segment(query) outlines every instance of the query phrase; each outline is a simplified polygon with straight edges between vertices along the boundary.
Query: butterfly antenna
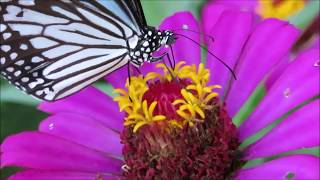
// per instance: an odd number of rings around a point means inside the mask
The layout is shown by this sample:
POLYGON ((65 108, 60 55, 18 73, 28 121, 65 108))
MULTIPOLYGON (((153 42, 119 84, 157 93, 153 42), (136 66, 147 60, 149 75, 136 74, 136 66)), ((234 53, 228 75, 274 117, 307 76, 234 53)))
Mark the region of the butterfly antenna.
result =
POLYGON ((214 42, 214 37, 210 35, 204 33, 189 29, 183 28, 181 29, 176 29, 172 31, 177 31, 178 30, 179 31, 180 30, 192 32, 206 37, 210 39, 211 39, 212 42, 214 42))
POLYGON ((237 80, 236 76, 234 72, 231 67, 227 65, 224 61, 215 55, 204 46, 197 42, 191 38, 189 38, 189 37, 182 34, 179 34, 175 33, 175 35, 181 36, 187 39, 188 39, 198 45, 205 50, 211 55, 216 58, 217 58, 217 60, 221 63, 231 72, 233 77, 234 77, 235 80, 237 80))
MULTIPOLYGON (((175 67, 175 60, 174 53, 172 45, 170 45, 170 49, 173 60, 173 70, 175 67)), ((171 63, 170 62, 170 64, 171 64, 171 63)))

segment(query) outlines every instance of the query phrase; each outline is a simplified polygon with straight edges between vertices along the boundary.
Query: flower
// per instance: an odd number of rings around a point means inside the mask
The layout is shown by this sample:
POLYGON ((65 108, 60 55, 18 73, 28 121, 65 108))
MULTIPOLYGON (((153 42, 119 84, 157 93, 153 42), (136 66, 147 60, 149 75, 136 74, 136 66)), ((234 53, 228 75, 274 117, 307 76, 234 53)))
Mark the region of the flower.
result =
MULTIPOLYGON (((161 165, 168 168, 168 173, 174 168, 180 169, 181 177, 191 172, 196 175, 197 171, 204 175, 222 171, 218 168, 228 169, 226 176, 231 176, 235 179, 319 179, 319 157, 303 154, 283 154, 304 148, 319 147, 319 53, 317 48, 308 49, 291 61, 288 52, 299 34, 298 30, 288 23, 275 19, 268 19, 254 25, 251 13, 232 11, 224 11, 210 32, 215 39, 208 48, 235 70, 237 80, 233 79, 231 73, 213 57, 208 53, 205 66, 200 65, 200 47, 187 39, 179 38, 173 48, 175 60, 186 60, 186 65, 177 68, 160 76, 161 70, 154 64, 146 64, 140 69, 145 76, 137 76, 132 79, 135 83, 127 84, 129 91, 124 91, 125 79, 123 75, 124 67, 107 78, 122 96, 115 99, 126 113, 120 113, 116 102, 95 87, 89 87, 74 95, 53 103, 44 102, 38 108, 51 114, 47 119, 41 122, 38 131, 24 132, 8 137, 1 145, 1 167, 17 166, 25 169, 9 179, 116 179, 122 176, 131 177, 129 173, 140 171, 133 168, 132 164, 141 167, 149 166, 149 171, 141 170, 149 179, 157 173, 153 159, 149 159, 150 164, 144 162, 148 153, 159 152, 159 148, 140 151, 147 146, 143 143, 155 141, 152 145, 167 149, 163 153, 153 157, 157 160, 161 156, 161 165), (203 127, 204 123, 208 123, 207 133, 199 129, 194 132, 214 139, 215 144, 207 150, 213 154, 199 154, 197 138, 207 140, 197 135, 192 138, 181 131, 189 127, 203 127), (169 110, 169 105, 162 104, 163 109, 159 110, 161 102, 156 101, 161 84, 164 88, 160 91, 164 93, 173 91, 173 104, 175 111, 169 110), (260 138, 248 145, 247 141, 262 129, 279 120, 283 120, 260 138), (166 153, 172 152, 170 148, 174 148, 197 155, 178 154, 172 167, 164 163, 173 162, 166 153), (182 159, 200 165, 197 170, 183 171, 183 167, 177 165, 182 159), (165 144, 173 131, 180 132, 180 141, 171 141, 173 146, 165 144), (242 161, 249 163, 258 158, 269 158, 263 163, 243 168, 242 161), (139 141, 141 137, 150 137, 142 133, 154 133, 153 139, 139 141), (148 97, 144 97, 153 86, 158 87, 148 97), (214 129, 210 121, 220 122, 214 129), (209 118, 208 112, 212 113, 219 118, 209 118), (225 167, 225 159, 234 166, 225 167), (218 162, 219 166, 214 170, 209 168, 218 162), (231 123, 231 116, 238 128, 231 123), (251 95, 262 93, 263 97, 251 95), (219 84, 222 88, 212 88, 219 84), (176 142, 180 142, 179 146, 174 147, 176 142), (173 79, 178 76, 178 82, 173 79), (210 136, 216 132, 217 136, 210 136), (162 78, 162 82, 156 82, 162 78)), ((165 29, 180 29, 186 27, 191 30, 200 31, 197 22, 190 13, 180 12, 166 19, 160 28, 165 29)), ((200 37, 196 33, 180 30, 178 34, 183 34, 200 43, 200 37)), ((204 19, 207 23, 211 19, 204 19)), ((215 174, 219 177, 225 175, 215 174)))
MULTIPOLYGON (((223 11, 227 9, 230 10, 238 10, 246 12, 251 12, 256 15, 255 19, 258 20, 268 18, 277 18, 281 19, 286 20, 303 30, 299 40, 296 45, 298 47, 304 44, 310 44, 318 39, 312 36, 318 36, 319 32, 318 28, 319 14, 319 1, 309 0, 212 0, 204 6, 202 13, 202 18, 206 19, 210 18, 212 20, 208 23, 204 21, 203 29, 206 34, 210 33, 210 30, 220 16, 223 11)), ((292 50, 296 50, 296 47, 292 50)))

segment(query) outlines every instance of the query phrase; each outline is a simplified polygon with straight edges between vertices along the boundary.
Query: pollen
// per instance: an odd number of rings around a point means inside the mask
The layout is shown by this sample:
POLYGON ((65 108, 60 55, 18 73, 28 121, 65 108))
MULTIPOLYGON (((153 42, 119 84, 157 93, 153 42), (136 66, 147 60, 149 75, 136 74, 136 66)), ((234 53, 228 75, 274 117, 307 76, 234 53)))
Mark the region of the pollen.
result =
POLYGON ((305 0, 272 0, 268 1, 264 0, 259 0, 259 5, 256 10, 263 18, 267 18, 271 17, 283 19, 287 19, 288 17, 293 15, 297 13, 304 8, 305 4, 305 0))
POLYGON ((242 152, 238 150, 240 143, 237 137, 236 128, 226 111, 225 104, 219 100, 218 94, 215 90, 222 87, 218 85, 208 85, 210 75, 210 71, 205 68, 203 64, 195 65, 187 65, 182 60, 173 68, 168 67, 164 64, 158 64, 157 68, 161 69, 160 73, 154 72, 150 72, 144 76, 140 75, 127 80, 125 89, 117 89, 115 90, 120 96, 113 98, 119 105, 120 110, 126 113, 124 120, 124 128, 120 135, 121 140, 124 163, 122 171, 122 175, 127 179, 191 179, 231 179, 237 169, 243 166, 244 162, 241 158, 242 152))
POLYGON ((133 132, 136 133, 142 126, 152 126, 156 125, 161 127, 166 130, 170 130, 178 128, 182 128, 187 125, 192 126, 205 120, 205 110, 212 108, 209 104, 218 94, 213 90, 220 87, 219 85, 207 86, 210 75, 209 70, 204 68, 204 64, 200 64, 197 69, 196 65, 185 65, 185 62, 181 61, 173 68, 168 67, 164 64, 158 64, 156 67, 162 69, 163 74, 151 72, 144 76, 131 77, 130 81, 127 79, 126 89, 116 89, 115 92, 121 95, 113 99, 119 104, 120 111, 125 111, 127 115, 124 121, 124 125, 132 127, 133 132))

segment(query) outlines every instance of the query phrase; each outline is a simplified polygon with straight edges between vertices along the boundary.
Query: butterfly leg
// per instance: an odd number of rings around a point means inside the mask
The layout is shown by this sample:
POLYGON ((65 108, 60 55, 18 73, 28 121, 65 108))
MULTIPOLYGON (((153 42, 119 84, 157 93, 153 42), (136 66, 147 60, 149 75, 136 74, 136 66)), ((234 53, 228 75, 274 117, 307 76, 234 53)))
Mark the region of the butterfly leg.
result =
POLYGON ((175 67, 175 60, 173 48, 170 44, 170 49, 173 60, 172 63, 170 58, 169 60, 170 64, 173 64, 173 68, 172 66, 173 70, 175 67))
POLYGON ((172 72, 173 69, 172 66, 170 59, 170 57, 168 53, 163 53, 163 54, 157 57, 153 57, 148 61, 151 62, 157 62, 161 60, 163 61, 163 63, 168 71, 171 75, 174 80, 175 78, 175 77, 172 72), (167 57, 167 59, 168 59, 170 63, 171 69, 169 68, 165 62, 163 57, 167 57))
POLYGON ((167 56, 168 58, 168 53, 163 53, 163 54, 157 57, 150 57, 152 58, 148 61, 153 63, 156 62, 161 61, 162 60, 163 62, 163 57, 167 56))

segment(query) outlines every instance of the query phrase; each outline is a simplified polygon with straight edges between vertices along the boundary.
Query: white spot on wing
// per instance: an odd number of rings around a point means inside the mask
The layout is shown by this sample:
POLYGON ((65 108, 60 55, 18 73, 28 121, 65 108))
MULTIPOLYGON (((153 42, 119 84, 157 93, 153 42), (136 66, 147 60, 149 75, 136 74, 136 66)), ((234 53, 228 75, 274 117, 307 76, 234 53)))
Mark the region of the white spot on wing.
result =
POLYGON ((38 57, 40 56, 36 56, 32 58, 31 61, 31 62, 36 63, 42 62, 43 60, 43 58, 38 57))
POLYGON ((53 46, 57 45, 58 43, 47 38, 43 37, 37 37, 30 40, 30 41, 33 47, 39 49, 47 48, 53 46))
POLYGON ((36 87, 39 83, 40 84, 44 83, 44 80, 40 78, 37 78, 36 81, 29 83, 29 87, 32 88, 36 87))
POLYGON ((35 5, 34 0, 19 0, 19 4, 22 5, 27 6, 31 6, 35 5))
POLYGON ((3 57, 0 58, 0 63, 3 64, 5 64, 6 59, 3 57))
POLYGON ((18 54, 14 52, 10 54, 10 57, 13 61, 18 55, 18 54))
POLYGON ((22 50, 27 50, 28 48, 29 47, 25 44, 21 44, 19 48, 22 50))
POLYGON ((6 70, 9 72, 13 72, 14 70, 14 68, 12 67, 8 67, 6 70))
POLYGON ((15 63, 15 64, 19 66, 23 65, 25 61, 24 60, 20 60, 15 63))
POLYGON ((38 92, 37 90, 35 94, 39 96, 43 94, 43 91, 42 90, 38 90, 38 92))
POLYGON ((22 72, 19 70, 14 73, 15 76, 19 76, 22 72))
POLYGON ((1 45, 1 50, 5 52, 6 52, 10 51, 11 47, 12 46, 6 45, 1 45))
POLYGON ((24 77, 20 80, 23 82, 28 82, 29 80, 29 78, 28 77, 24 77))
POLYGON ((32 35, 40 35, 43 29, 42 27, 37 25, 21 24, 9 24, 10 28, 15 31, 18 31, 21 36, 32 35))
POLYGON ((11 37, 12 34, 8 32, 9 33, 4 33, 3 36, 4 41, 5 40, 11 37))
POLYGON ((0 24, 0 32, 4 32, 7 28, 8 27, 4 24, 0 24))

